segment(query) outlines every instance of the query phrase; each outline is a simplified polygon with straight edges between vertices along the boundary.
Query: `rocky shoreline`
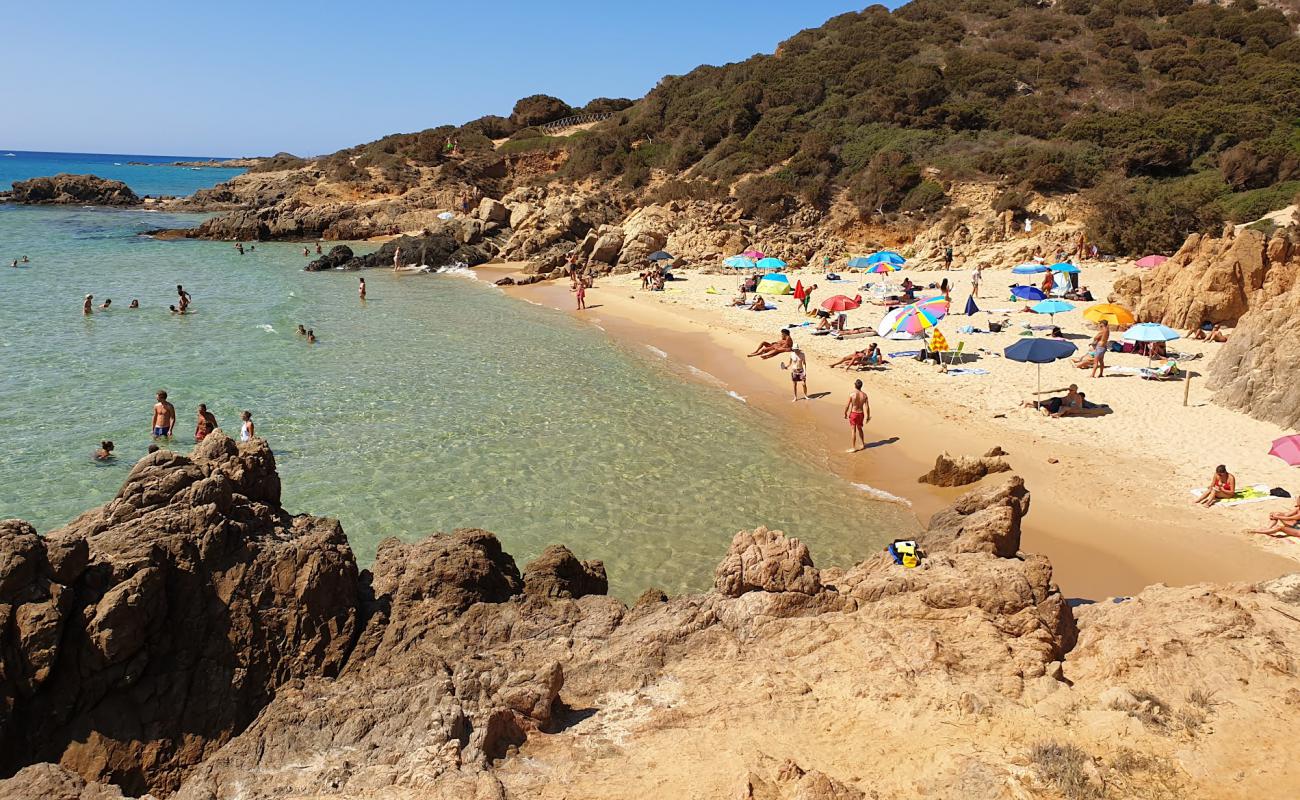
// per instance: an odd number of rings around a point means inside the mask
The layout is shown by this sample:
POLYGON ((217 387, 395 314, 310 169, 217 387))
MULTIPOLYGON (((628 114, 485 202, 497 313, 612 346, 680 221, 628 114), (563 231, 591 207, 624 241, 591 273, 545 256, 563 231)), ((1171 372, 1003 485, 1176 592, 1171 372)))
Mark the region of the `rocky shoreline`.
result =
MULTIPOLYGON (((186 456, 164 450, 141 459, 114 500, 43 536, 16 519, 0 523, 0 793, 18 798, 107 798, 144 793, 182 798, 367 797, 647 796, 678 779, 671 765, 633 767, 659 736, 713 737, 705 719, 721 713, 734 733, 851 684, 861 695, 810 707, 805 730, 867 724, 881 742, 910 733, 896 713, 984 725, 986 740, 975 755, 991 786, 1012 781, 1035 797, 1053 788, 1050 771, 1019 768, 1007 749, 1035 757, 1004 730, 1031 712, 1038 728, 1091 749, 1118 725, 1155 768, 1125 776, 1128 787, 1170 780, 1190 793, 1219 785, 1226 737, 1245 725, 1293 725, 1300 720, 1300 693, 1293 684, 1300 652, 1300 582, 1294 574, 1265 586, 1154 588, 1129 601, 1072 608, 1055 586, 1047 559, 1020 552, 1020 523, 1031 501, 1019 477, 988 483, 934 516, 920 542, 926 557, 910 570, 883 553, 849 568, 817 568, 804 544, 766 529, 737 533, 717 570, 714 591, 672 598, 650 589, 631 607, 607 595, 604 567, 554 545, 520 570, 493 534, 474 529, 382 544, 370 569, 359 569, 338 521, 284 512, 273 455, 263 440, 240 444, 217 432, 186 456), (633 739, 604 746, 597 761, 586 748, 629 723, 621 700, 670 687, 722 697, 734 689, 749 700, 694 715, 693 702, 643 701, 633 739), (1218 693, 1209 707, 1173 698, 1193 690, 1218 693)), ((719 744, 681 758, 750 787, 745 797, 858 798, 917 786, 882 759, 838 773, 826 745, 851 756, 860 746, 856 733, 835 745, 792 737, 763 748, 779 761, 719 744)), ((960 762, 935 743, 924 775, 939 781, 960 762)), ((1108 761, 1098 754, 1081 779, 1108 786, 1108 761)), ((1262 761, 1273 748, 1268 737, 1250 744, 1262 761)))

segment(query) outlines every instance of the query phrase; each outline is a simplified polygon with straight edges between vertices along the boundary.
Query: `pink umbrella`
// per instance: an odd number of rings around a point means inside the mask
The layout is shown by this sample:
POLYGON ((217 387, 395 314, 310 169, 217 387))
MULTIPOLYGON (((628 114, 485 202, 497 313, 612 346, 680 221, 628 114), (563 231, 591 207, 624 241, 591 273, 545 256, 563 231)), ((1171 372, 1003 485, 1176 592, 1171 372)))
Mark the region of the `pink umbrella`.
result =
POLYGON ((1168 260, 1168 257, 1153 254, 1142 258, 1136 262, 1136 266, 1144 268, 1153 268, 1158 266, 1168 260))
POLYGON ((751 249, 744 251, 743 255, 746 257, 757 260, 765 257, 765 254, 763 252, 751 249))
POLYGON ((1278 439, 1273 442, 1269 454, 1278 457, 1289 465, 1294 466, 1300 464, 1300 435, 1290 435, 1278 439))

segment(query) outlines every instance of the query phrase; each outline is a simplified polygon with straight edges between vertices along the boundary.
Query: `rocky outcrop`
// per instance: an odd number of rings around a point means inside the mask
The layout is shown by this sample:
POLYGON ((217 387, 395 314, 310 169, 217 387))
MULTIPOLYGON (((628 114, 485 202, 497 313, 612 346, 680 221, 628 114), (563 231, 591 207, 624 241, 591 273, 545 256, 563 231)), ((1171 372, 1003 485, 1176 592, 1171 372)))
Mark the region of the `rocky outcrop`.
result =
POLYGON ((1300 360, 1300 246, 1286 236, 1274 235, 1264 249, 1265 278, 1260 291, 1252 294, 1249 310, 1239 320, 1229 339, 1210 363, 1208 373, 1216 402, 1289 428, 1300 426, 1300 386, 1295 379, 1295 366, 1300 360))
POLYGON ((353 250, 346 245, 335 245, 325 255, 308 263, 304 268, 305 271, 313 272, 337 269, 346 269, 348 264, 355 258, 353 250))
POLYGON ((271 451, 262 440, 238 445, 220 432, 209 436, 190 457, 160 450, 135 466, 115 499, 41 538, 24 522, 0 522, 0 769, 7 773, 34 761, 55 761, 88 779, 114 783, 133 793, 177 788, 181 775, 246 726, 284 683, 303 676, 333 674, 341 668, 356 635, 357 575, 351 551, 336 520, 288 516, 279 506, 280 486, 271 451))
POLYGON ((1258 231, 1244 230, 1238 234, 1229 226, 1219 238, 1193 234, 1173 257, 1154 269, 1125 276, 1115 282, 1111 299, 1132 309, 1139 321, 1152 321, 1183 329, 1195 328, 1206 322, 1234 325, 1248 312, 1259 293, 1270 294, 1269 281, 1280 277, 1272 267, 1275 260, 1269 256, 1270 239, 1258 231))
POLYGON ((337 269, 352 270, 379 268, 393 269, 395 258, 400 267, 417 267, 426 266, 432 269, 460 262, 468 266, 476 266, 486 262, 490 257, 489 249, 479 246, 466 245, 447 232, 425 233, 418 236, 400 236, 385 243, 373 252, 358 256, 346 245, 335 246, 323 257, 309 262, 303 270, 311 272, 337 269))
MULTIPOLYGON (((929 521, 920 565, 908 570, 882 552, 849 569, 816 569, 804 544, 766 529, 738 533, 717 572, 717 591, 671 598, 651 589, 631 608, 605 595, 604 567, 556 545, 520 570, 493 534, 474 529, 381 543, 371 570, 357 575, 336 522, 284 515, 270 453, 261 442, 239 446, 217 433, 188 458, 165 451, 140 461, 116 500, 43 538, 16 520, 0 528, 0 620, 6 798, 117 800, 116 785, 192 800, 269 800, 273 798, 433 798, 718 796, 849 799, 960 786, 990 797, 1024 779, 1028 742, 1069 734, 1101 747, 1119 735, 1145 758, 1198 765, 1151 774, 1187 797, 1243 763, 1264 764, 1269 754, 1226 752, 1201 742, 1219 726, 1229 738, 1250 723, 1269 741, 1285 742, 1300 713, 1285 704, 1300 654, 1300 629, 1290 623, 1295 580, 1264 587, 1154 588, 1126 602, 1085 606, 1077 622, 1043 558, 1020 552, 1020 524, 1030 498, 1018 477, 965 495, 929 521), (976 725, 958 748, 931 732, 976 725), (254 711, 226 728, 213 724, 235 705, 254 711), (1198 692, 1176 699, 1168 687, 1187 686, 1192 675, 1198 692)), ((1145 778, 1129 769, 1122 792, 1144 797, 1145 778)), ((1287 775, 1269 774, 1270 787, 1287 785, 1287 775)))
POLYGON ((28 204, 64 204, 118 206, 132 206, 141 204, 142 200, 122 181, 104 179, 94 175, 60 173, 51 177, 40 177, 14 182, 10 192, 0 192, 0 201, 28 204))
POLYGON ((918 478, 918 482, 943 487, 951 487, 967 485, 978 481, 990 474, 1010 471, 1011 467, 1005 460, 999 457, 975 457, 963 456, 953 457, 944 452, 937 457, 933 469, 918 478))

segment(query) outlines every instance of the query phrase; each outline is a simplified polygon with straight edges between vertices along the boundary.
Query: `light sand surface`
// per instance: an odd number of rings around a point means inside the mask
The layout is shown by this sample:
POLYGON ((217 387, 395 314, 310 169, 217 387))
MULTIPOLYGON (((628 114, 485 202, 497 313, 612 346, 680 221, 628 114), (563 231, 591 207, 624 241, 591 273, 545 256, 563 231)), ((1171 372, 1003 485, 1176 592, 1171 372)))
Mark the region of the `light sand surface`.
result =
MULTIPOLYGON (((1292 501, 1278 499, 1235 507, 1206 509, 1193 504, 1187 490, 1206 485, 1216 463, 1226 463, 1241 483, 1300 488, 1295 471, 1267 454, 1271 440, 1287 431, 1212 404, 1201 373, 1217 345, 1180 339, 1174 348, 1204 355, 1186 363, 1193 375, 1186 408, 1183 382, 1157 383, 1129 375, 1094 379, 1065 361, 1043 366, 1044 389, 1077 383, 1092 401, 1109 404, 1114 413, 1099 417, 1052 419, 1019 405, 1035 391, 1035 367, 995 356, 1016 340, 1021 323, 1045 324, 1050 320, 1031 313, 957 315, 939 326, 954 348, 960 340, 979 358, 965 365, 989 370, 989 375, 945 375, 933 366, 899 358, 886 371, 847 373, 827 367, 831 361, 880 339, 873 338, 839 342, 798 332, 795 338, 810 356, 809 389, 816 399, 792 403, 789 377, 776 359, 745 358, 758 341, 775 339, 782 326, 807 320, 790 296, 772 298, 777 311, 751 312, 727 307, 738 286, 739 275, 687 272, 665 292, 642 292, 635 274, 603 277, 588 294, 587 319, 615 335, 651 345, 709 374, 750 403, 803 430, 812 455, 842 477, 910 500, 922 519, 961 492, 916 483, 940 451, 974 455, 1000 444, 1034 493, 1034 510, 1027 522, 1025 549, 1049 555, 1067 595, 1092 598, 1131 594, 1152 583, 1184 584, 1202 581, 1259 580, 1297 570, 1300 541, 1279 541, 1242 532, 1292 501), (867 429, 871 449, 851 456, 842 407, 855 377, 861 377, 872 400, 873 418, 867 429), (1006 317, 1013 330, 1002 334, 959 335, 957 327, 1006 317)), ((1006 287, 1017 280, 1008 272, 986 271, 979 305, 986 309, 1023 307, 1007 300, 1006 287)), ((567 284, 547 283, 510 290, 565 312, 576 313, 567 284)), ((813 305, 836 293, 856 295, 861 284, 879 277, 845 273, 850 282, 829 284, 820 274, 795 272, 790 279, 819 284, 813 305)), ((1103 299, 1125 266, 1085 265, 1082 283, 1103 299)), ((1077 310, 1056 316, 1056 322, 1083 346, 1094 332, 1079 303, 1077 310)), ((849 313, 850 325, 876 325, 885 310, 868 305, 849 313)), ((954 271, 953 306, 964 306, 971 273, 954 271)), ((1141 356, 1110 354, 1110 366, 1145 366, 1141 356)), ((912 342, 882 341, 886 353, 917 348, 912 342)), ((937 281, 944 272, 904 273, 919 282, 937 281)), ((493 278, 512 270, 507 266, 486 269, 493 278)))

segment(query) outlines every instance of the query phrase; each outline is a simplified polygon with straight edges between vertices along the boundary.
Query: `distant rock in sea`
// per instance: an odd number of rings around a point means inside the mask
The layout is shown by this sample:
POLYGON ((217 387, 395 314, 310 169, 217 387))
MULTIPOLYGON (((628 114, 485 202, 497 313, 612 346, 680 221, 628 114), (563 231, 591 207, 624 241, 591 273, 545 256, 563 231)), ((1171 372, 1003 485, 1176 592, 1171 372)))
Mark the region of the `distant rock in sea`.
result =
POLYGON ((52 177, 38 177, 23 181, 14 182, 12 191, 0 194, 0 201, 5 201, 24 204, 132 206, 141 204, 142 200, 125 183, 92 175, 60 173, 52 177))

